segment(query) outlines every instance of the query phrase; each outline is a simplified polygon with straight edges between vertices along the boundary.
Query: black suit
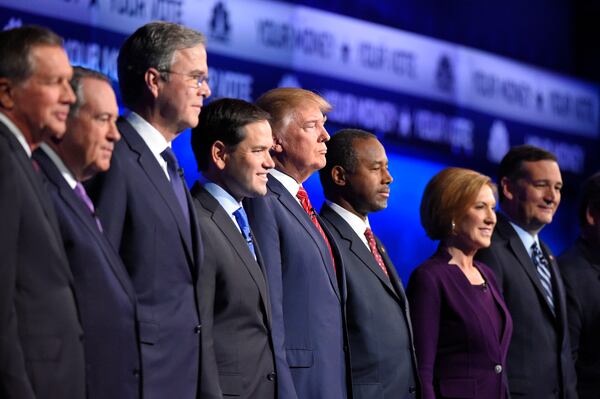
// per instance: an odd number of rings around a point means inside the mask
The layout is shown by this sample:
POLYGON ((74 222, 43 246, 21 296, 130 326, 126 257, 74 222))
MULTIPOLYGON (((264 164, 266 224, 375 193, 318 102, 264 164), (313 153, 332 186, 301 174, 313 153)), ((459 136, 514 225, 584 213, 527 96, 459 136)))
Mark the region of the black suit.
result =
MULTIPOLYGON (((570 340, 575 362, 577 377, 577 388, 580 399, 597 399, 600 395, 600 260, 589 244, 580 239, 575 244, 559 257, 559 264, 567 292, 567 299, 570 340)), ((597 254, 598 248, 595 248, 597 254)))
POLYGON ((571 356, 567 325, 565 290, 553 255, 544 243, 540 241, 542 251, 549 262, 552 279, 554 303, 556 316, 554 316, 549 305, 545 299, 539 276, 527 250, 506 216, 499 212, 498 221, 492 239, 491 247, 478 251, 476 257, 493 270, 513 320, 514 328, 507 360, 509 384, 512 397, 539 399, 561 398, 566 399, 576 398, 574 369, 571 356))
POLYGON ((81 399, 85 397, 85 372, 81 326, 79 322, 74 293, 71 285, 73 281, 61 239, 58 225, 51 200, 24 149, 4 124, 0 122, 0 398, 42 398, 81 399))
POLYGON ((205 247, 211 249, 206 251, 198 283, 199 301, 203 323, 201 399, 211 399, 226 396, 236 396, 242 398, 264 399, 275 398, 276 391, 274 358, 270 336, 270 309, 266 281, 261 267, 254 258, 244 238, 222 206, 208 191, 196 183, 191 191, 205 247))
POLYGON ((54 163, 43 150, 38 150, 33 154, 48 181, 47 185, 54 202, 67 255, 74 278, 74 286, 85 337, 84 344, 86 365, 87 395, 89 399, 100 398, 135 398, 140 397, 141 380, 138 341, 136 330, 136 304, 135 293, 126 270, 116 251, 100 231, 89 209, 75 194, 54 163))
POLYGON ((408 306, 403 287, 394 266, 381 243, 376 239, 377 245, 388 271, 388 278, 377 264, 373 255, 346 221, 326 203, 321 210, 321 215, 338 246, 345 267, 347 290, 346 310, 352 375, 352 392, 355 399, 367 398, 371 399, 392 397, 399 398, 416 398, 416 364, 408 306))

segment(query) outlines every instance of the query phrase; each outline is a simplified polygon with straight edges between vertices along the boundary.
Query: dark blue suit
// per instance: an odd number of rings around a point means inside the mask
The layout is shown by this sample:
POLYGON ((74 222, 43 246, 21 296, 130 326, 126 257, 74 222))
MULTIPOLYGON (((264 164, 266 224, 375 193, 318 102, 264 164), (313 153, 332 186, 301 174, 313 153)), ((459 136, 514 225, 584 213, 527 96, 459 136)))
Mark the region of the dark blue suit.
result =
MULTIPOLYGON (((140 136, 126 120, 120 118, 117 124, 123 138, 116 144, 110 169, 107 173, 99 175, 87 186, 90 194, 95 200, 98 215, 102 221, 106 235, 118 250, 131 278, 137 295, 139 327, 142 361, 144 398, 148 399, 169 397, 183 399, 196 397, 199 372, 200 346, 200 326, 195 287, 198 265, 201 258, 201 247, 193 207, 189 207, 191 229, 187 224, 172 187, 156 159, 140 136)), ((189 205, 192 200, 186 190, 189 205)))
MULTIPOLYGON (((272 307, 273 333, 278 379, 278 398, 346 399, 347 391, 345 342, 343 323, 343 291, 339 289, 330 253, 324 240, 304 210, 279 181, 269 175, 268 192, 265 197, 249 199, 245 206, 264 259, 272 307)), ((337 262, 338 273, 343 276, 342 264, 337 262)), ((330 239, 334 252, 336 244, 330 239)))
POLYGON ((86 365, 87 397, 91 399, 98 398, 140 398, 141 381, 139 351, 136 330, 136 306, 135 293, 124 266, 115 250, 100 231, 90 211, 74 193, 53 162, 43 150, 38 150, 33 154, 48 181, 48 187, 56 209, 63 240, 74 279, 74 286, 84 332, 84 345, 86 365))
POLYGON ((80 399, 85 397, 85 369, 81 328, 72 287, 73 279, 62 243, 57 220, 50 196, 43 187, 41 179, 34 171, 24 149, 4 124, 0 123, 0 398, 39 399, 47 398, 80 399))
POLYGON ((321 210, 321 215, 339 247, 346 275, 347 291, 346 309, 352 376, 352 391, 354 399, 370 399, 390 397, 399 398, 418 398, 416 360, 408 311, 408 305, 402 284, 390 259, 381 243, 376 238, 379 251, 387 268, 389 277, 384 274, 370 251, 347 222, 326 203, 321 210))

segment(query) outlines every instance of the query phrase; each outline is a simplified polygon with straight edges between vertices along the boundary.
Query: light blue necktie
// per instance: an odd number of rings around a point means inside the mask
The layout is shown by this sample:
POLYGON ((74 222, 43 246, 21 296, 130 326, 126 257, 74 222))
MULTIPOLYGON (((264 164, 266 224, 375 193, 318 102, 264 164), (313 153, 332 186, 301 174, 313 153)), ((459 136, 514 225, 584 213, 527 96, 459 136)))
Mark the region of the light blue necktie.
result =
POLYGON ((552 311, 554 314, 554 307, 552 285, 551 275, 548 263, 542 252, 536 242, 534 242, 531 247, 532 251, 532 259, 535 266, 543 288, 545 296, 552 311))
POLYGON ((256 255, 251 234, 247 216, 243 208, 244 207, 239 207, 233 214, 245 240, 249 248, 255 259, 256 259, 256 255))

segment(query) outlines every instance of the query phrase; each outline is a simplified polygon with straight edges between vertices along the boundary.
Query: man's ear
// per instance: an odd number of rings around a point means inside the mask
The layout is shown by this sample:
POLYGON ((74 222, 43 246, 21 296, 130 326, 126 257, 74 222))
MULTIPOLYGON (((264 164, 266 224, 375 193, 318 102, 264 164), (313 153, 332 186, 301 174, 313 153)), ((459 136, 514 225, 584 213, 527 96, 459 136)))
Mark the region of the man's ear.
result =
POLYGON ((271 150, 271 153, 282 153, 283 151, 282 140, 274 134, 273 135, 273 144, 270 150, 271 150))
POLYGON ((3 109, 7 110, 11 110, 14 106, 14 99, 12 98, 13 94, 13 84, 9 79, 5 78, 0 78, 0 105, 3 109))
POLYGON ((334 184, 338 186, 346 186, 347 182, 347 176, 346 172, 343 167, 337 165, 332 168, 331 173, 331 177, 334 184))
POLYGON ((148 89, 152 94, 154 98, 158 98, 160 85, 159 83, 161 79, 161 73, 156 69, 151 67, 145 72, 144 77, 145 83, 148 89))
POLYGON ((595 226, 598 224, 599 220, 599 215, 591 209, 589 205, 588 205, 586 209, 586 216, 585 214, 586 219, 586 223, 590 226, 595 226))
POLYGON ((210 154, 212 163, 220 170, 224 169, 226 165, 228 157, 227 148, 225 144, 218 140, 212 144, 210 154))
POLYGON ((511 200, 514 198, 515 185, 513 181, 512 181, 507 177, 503 177, 500 182, 500 190, 501 188, 503 194, 506 199, 511 200))

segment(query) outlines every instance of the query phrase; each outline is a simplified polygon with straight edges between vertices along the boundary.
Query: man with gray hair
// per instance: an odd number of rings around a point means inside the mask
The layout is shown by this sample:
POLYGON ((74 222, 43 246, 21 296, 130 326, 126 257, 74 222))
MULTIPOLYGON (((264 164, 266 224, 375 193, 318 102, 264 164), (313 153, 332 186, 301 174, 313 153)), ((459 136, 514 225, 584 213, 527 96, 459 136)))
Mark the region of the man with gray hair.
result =
POLYGON ((0 32, 0 142, 0 398, 50 398, 79 399, 85 397, 85 370, 81 328, 78 317, 71 275, 51 200, 31 159, 31 154, 44 139, 60 139, 65 133, 67 115, 75 97, 69 83, 73 73, 60 37, 45 28, 29 26, 0 32))
POLYGON ((202 251, 194 208, 190 207, 191 199, 176 158, 171 148, 171 142, 184 130, 197 125, 203 100, 209 96, 207 57, 204 37, 201 33, 174 23, 152 22, 141 27, 124 42, 118 57, 119 82, 124 103, 131 111, 127 116, 118 120, 117 125, 122 137, 115 147, 111 168, 107 173, 98 175, 88 186, 90 194, 95 200, 98 214, 106 234, 119 251, 131 278, 137 295, 140 345, 143 374, 144 398, 196 398, 198 385, 201 330, 195 287, 202 251))
POLYGON ((140 380, 132 371, 140 369, 136 329, 136 301, 134 289, 119 255, 106 238, 82 183, 100 172, 108 170, 114 145, 120 138, 115 122, 118 115, 117 101, 109 79, 101 73, 80 67, 75 67, 71 84, 78 99, 71 108, 67 122, 67 131, 59 143, 48 139, 33 154, 45 176, 57 213, 61 232, 71 270, 74 277, 74 287, 85 337, 84 343, 86 366, 86 381, 88 398, 140 398, 140 380))

